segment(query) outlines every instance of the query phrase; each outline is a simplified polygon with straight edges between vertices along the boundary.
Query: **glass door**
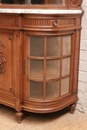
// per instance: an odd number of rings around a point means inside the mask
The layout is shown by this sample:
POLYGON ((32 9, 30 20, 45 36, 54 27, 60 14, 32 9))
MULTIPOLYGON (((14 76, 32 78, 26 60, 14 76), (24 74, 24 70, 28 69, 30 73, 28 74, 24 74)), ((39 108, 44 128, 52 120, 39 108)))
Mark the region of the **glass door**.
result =
POLYGON ((31 4, 55 4, 64 5, 65 4, 65 0, 25 0, 24 4, 25 3, 28 4, 26 3, 31 4))
POLYGON ((28 36, 27 34, 27 52, 29 52, 25 54, 27 54, 27 64, 28 72, 26 77, 27 79, 28 92, 27 93, 27 98, 31 100, 31 99, 42 100, 48 100, 58 98, 71 93, 71 85, 70 83, 72 79, 71 74, 72 69, 71 66, 72 55, 71 45, 72 47, 71 41, 72 37, 71 35, 57 36, 28 36))
POLYGON ((64 5, 65 4, 65 0, 0 0, 0 3, 11 4, 53 4, 64 5))

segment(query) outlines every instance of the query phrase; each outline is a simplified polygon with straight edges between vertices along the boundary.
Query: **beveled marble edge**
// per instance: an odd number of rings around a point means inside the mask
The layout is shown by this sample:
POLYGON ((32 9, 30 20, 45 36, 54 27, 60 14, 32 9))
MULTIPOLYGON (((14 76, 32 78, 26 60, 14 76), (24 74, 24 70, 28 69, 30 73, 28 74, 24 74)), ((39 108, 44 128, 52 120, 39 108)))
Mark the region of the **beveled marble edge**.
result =
POLYGON ((64 10, 50 9, 9 9, 1 8, 0 11, 0 13, 11 13, 24 14, 81 14, 82 12, 82 10, 64 10))

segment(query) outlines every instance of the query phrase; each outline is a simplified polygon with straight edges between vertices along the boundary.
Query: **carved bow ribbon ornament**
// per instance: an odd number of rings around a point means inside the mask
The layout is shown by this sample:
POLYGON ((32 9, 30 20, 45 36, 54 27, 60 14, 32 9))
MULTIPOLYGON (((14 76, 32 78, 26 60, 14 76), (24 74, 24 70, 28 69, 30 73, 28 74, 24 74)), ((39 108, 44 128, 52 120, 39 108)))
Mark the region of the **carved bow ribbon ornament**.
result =
POLYGON ((4 73, 5 71, 4 66, 6 62, 6 59, 2 51, 5 47, 4 48, 4 44, 0 41, 0 74, 4 73))

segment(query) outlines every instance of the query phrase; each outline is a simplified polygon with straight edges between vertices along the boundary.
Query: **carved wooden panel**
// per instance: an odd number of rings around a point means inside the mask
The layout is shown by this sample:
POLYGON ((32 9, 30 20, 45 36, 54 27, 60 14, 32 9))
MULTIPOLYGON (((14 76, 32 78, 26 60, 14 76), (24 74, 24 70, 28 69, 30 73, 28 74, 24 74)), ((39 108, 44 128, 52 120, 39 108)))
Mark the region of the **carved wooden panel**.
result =
POLYGON ((10 94, 13 90, 12 85, 13 87, 12 82, 12 78, 13 76, 12 77, 13 73, 12 75, 13 70, 12 65, 13 64, 12 61, 13 60, 12 55, 13 48, 12 45, 12 40, 9 34, 1 33, 0 34, 0 91, 4 90, 2 91, 6 92, 10 92, 10 94))
POLYGON ((59 25, 62 26, 67 25, 68 26, 75 25, 75 19, 72 19, 68 18, 70 19, 66 18, 68 19, 60 19, 59 21, 59 25))
POLYGON ((6 59, 3 53, 3 49, 5 48, 3 42, 0 41, 0 74, 4 73, 5 71, 5 67, 6 59))
POLYGON ((0 26, 4 26, 8 27, 8 26, 12 27, 16 25, 16 18, 15 17, 11 15, 12 16, 2 15, 4 16, 0 15, 0 26))

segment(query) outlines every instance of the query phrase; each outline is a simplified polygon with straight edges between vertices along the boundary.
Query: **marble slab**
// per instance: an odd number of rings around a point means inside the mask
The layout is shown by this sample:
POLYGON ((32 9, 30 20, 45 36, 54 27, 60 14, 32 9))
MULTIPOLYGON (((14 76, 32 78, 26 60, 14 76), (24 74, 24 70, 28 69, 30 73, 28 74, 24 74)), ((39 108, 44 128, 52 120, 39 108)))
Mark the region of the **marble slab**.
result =
POLYGON ((81 14, 82 12, 82 10, 64 10, 50 9, 6 9, 8 8, 4 9, 6 8, 1 8, 0 11, 0 13, 11 13, 24 14, 81 14))

